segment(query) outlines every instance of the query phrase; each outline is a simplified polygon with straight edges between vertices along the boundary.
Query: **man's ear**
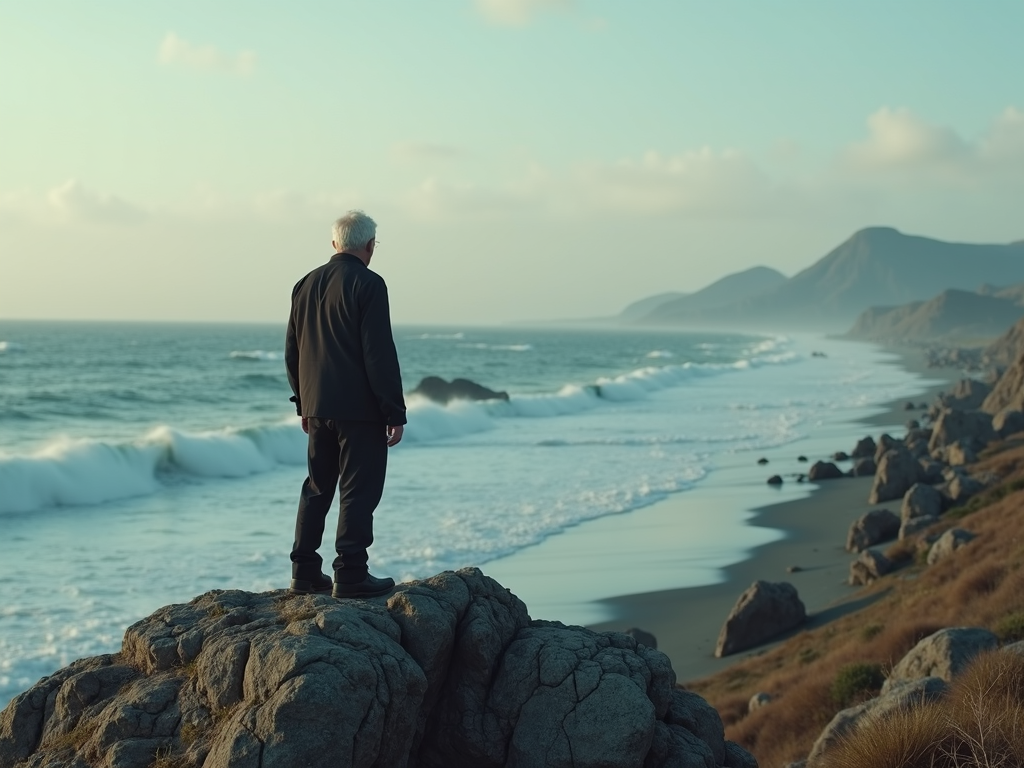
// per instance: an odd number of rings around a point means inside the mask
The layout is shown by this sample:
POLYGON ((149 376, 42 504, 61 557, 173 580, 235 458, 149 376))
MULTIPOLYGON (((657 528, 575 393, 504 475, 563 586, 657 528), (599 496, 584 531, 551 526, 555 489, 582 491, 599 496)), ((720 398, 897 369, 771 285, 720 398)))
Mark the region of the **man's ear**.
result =
POLYGON ((375 237, 367 241, 365 248, 368 253, 372 253, 375 247, 375 237))
POLYGON ((335 252, 338 252, 338 249, 336 241, 332 240, 331 243, 332 246, 335 250, 335 252))

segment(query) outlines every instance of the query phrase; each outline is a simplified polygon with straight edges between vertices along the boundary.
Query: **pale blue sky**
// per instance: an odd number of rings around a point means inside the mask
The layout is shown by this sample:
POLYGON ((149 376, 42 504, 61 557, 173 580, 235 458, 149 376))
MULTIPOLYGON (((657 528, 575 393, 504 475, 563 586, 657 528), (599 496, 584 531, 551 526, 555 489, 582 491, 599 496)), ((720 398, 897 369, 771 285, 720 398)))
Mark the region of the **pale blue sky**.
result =
POLYGON ((378 220, 381 247, 373 266, 388 279, 397 322, 488 322, 612 314, 634 299, 665 290, 693 290, 731 271, 763 263, 793 274, 860 227, 881 224, 946 239, 1004 242, 1024 234, 1024 0, 867 2, 781 1, 448 0, 272 3, 7 2, 0 5, 0 317, 282 320, 292 282, 329 256, 329 222, 345 208, 363 207, 378 220))

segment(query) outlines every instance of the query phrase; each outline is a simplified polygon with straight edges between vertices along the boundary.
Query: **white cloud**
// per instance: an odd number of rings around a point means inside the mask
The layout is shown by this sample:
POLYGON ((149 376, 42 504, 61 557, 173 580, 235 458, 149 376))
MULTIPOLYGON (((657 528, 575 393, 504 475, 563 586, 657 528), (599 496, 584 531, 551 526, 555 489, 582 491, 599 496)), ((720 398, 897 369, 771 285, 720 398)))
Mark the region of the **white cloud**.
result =
POLYGON ((134 224, 144 219, 147 215, 143 210, 113 195, 98 192, 83 185, 73 178, 50 190, 47 196, 49 206, 63 216, 97 223, 112 224, 134 224))
POLYGON ((195 45, 179 37, 173 32, 168 32, 159 46, 158 60, 165 66, 179 66, 202 72, 219 72, 240 75, 249 75, 256 69, 256 53, 249 51, 243 51, 233 55, 226 54, 212 45, 195 45))
POLYGON ((885 107, 868 117, 868 137, 845 148, 840 154, 840 170, 853 180, 884 185, 916 186, 924 188, 938 184, 947 187, 970 187, 975 189, 1006 182, 1019 183, 1024 165, 1024 113, 1010 107, 998 117, 985 135, 975 141, 966 140, 950 128, 930 124, 906 109, 893 110, 885 107))
POLYGON ((474 0, 478 12, 490 23, 503 26, 524 26, 528 24, 540 13, 553 10, 567 10, 573 8, 574 0, 474 0))

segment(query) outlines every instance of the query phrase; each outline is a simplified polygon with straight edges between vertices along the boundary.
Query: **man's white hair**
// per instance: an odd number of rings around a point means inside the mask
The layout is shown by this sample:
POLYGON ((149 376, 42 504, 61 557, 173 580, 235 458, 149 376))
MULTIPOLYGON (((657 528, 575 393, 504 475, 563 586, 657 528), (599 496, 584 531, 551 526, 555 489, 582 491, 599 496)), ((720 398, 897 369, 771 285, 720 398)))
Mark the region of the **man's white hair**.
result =
POLYGON ((338 252, 342 252, 351 249, 362 249, 376 234, 376 222, 361 210, 350 210, 334 222, 332 230, 333 236, 333 241, 338 252))

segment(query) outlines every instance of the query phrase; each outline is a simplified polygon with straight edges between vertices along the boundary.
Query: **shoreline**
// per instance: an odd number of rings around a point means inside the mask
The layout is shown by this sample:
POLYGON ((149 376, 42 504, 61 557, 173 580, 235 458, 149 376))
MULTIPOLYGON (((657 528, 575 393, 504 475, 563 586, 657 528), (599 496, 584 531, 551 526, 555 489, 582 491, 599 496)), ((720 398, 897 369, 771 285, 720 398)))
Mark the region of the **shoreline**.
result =
MULTIPOLYGON (((655 635, 659 649, 670 656, 680 684, 713 675, 741 660, 762 653, 800 631, 820 626, 868 604, 857 596, 860 590, 845 583, 854 555, 844 549, 849 525, 871 508, 888 507, 898 513, 899 501, 872 506, 867 503, 872 477, 840 479, 802 486, 808 491, 800 497, 780 499, 749 509, 748 527, 781 531, 782 538, 753 547, 744 559, 721 568, 721 580, 715 584, 638 592, 598 600, 614 617, 587 625, 599 631, 639 628, 655 635), (808 622, 800 628, 749 651, 722 658, 713 656, 719 630, 741 593, 757 580, 792 582, 807 608, 808 622), (797 566, 800 570, 789 574, 789 566, 797 566)), ((830 451, 851 450, 856 441, 868 433, 876 438, 884 430, 904 432, 907 419, 920 417, 921 410, 904 411, 906 396, 878 405, 878 412, 847 423, 848 433, 830 451)), ((908 358, 907 350, 884 348, 898 357, 885 364, 897 365, 925 380, 942 380, 940 384, 928 384, 912 401, 930 404, 936 395, 962 376, 959 371, 926 368, 923 363, 908 358)), ((762 485, 776 463, 770 454, 781 452, 777 449, 767 454, 771 463, 760 469, 762 485)), ((658 503, 667 505, 684 501, 677 496, 658 503)))

